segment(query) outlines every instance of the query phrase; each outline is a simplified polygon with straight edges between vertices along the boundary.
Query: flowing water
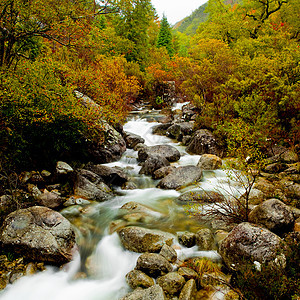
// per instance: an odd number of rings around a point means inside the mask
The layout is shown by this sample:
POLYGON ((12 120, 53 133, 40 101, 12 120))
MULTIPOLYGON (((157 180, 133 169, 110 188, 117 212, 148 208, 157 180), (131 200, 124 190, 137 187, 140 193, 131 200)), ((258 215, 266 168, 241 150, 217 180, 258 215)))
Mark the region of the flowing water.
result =
MULTIPOLYGON (((164 190, 156 188, 158 182, 147 176, 138 174, 141 167, 137 165, 137 151, 128 149, 120 161, 106 165, 110 166, 119 166, 126 171, 138 188, 134 190, 128 190, 116 189, 117 196, 111 200, 103 203, 94 203, 84 206, 76 205, 63 209, 61 213, 74 224, 80 254, 70 263, 61 270, 53 267, 48 267, 46 271, 28 277, 24 277, 16 281, 13 285, 9 285, 0 295, 0 300, 64 300, 68 299, 77 300, 116 300, 123 296, 130 291, 125 281, 125 275, 134 268, 139 254, 124 250, 120 243, 117 233, 112 233, 121 221, 122 217, 121 206, 128 202, 133 201, 144 204, 156 211, 148 222, 143 224, 136 224, 149 228, 154 228, 174 233, 185 230, 195 232, 201 228, 197 221, 189 217, 181 206, 174 201, 179 195, 188 189, 190 190, 197 187, 190 187, 180 191, 170 190, 164 190), (162 219, 156 217, 166 216, 162 219)), ((173 165, 196 165, 200 156, 187 154, 184 147, 168 138, 152 134, 152 127, 157 125, 160 116, 158 111, 146 111, 133 112, 131 118, 124 126, 124 130, 143 136, 146 145, 170 144, 176 147, 182 154, 181 159, 173 165)), ((207 257, 216 261, 221 260, 216 251, 198 251, 196 246, 189 249, 181 246, 177 252, 180 259, 196 256, 207 257)), ((227 176, 222 170, 204 172, 204 178, 200 184, 203 189, 212 191, 217 181, 221 182, 227 176)))

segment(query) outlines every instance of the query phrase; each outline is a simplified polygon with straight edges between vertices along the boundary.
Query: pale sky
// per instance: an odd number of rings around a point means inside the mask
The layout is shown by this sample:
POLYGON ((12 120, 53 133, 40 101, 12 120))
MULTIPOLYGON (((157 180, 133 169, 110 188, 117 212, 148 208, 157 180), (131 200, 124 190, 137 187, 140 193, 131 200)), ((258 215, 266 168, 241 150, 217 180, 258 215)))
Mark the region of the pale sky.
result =
POLYGON ((153 0, 151 1, 158 14, 160 18, 162 17, 163 13, 165 14, 170 24, 173 25, 177 22, 188 16, 196 9, 206 2, 208 1, 206 0, 153 0))

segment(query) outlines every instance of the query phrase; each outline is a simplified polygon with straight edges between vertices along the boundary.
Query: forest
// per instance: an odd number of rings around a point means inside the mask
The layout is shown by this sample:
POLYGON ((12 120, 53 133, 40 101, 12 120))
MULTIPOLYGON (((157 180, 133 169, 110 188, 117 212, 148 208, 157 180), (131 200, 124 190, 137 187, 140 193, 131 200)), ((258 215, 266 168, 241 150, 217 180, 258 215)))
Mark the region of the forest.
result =
POLYGON ((300 0, 252 0, 227 4, 221 1, 209 1, 206 10, 207 20, 199 24, 196 34, 190 35, 171 29, 165 16, 160 22, 150 0, 109 0, 96 2, 87 0, 66 1, 40 0, 2 0, 0 8, 0 74, 1 112, 0 116, 1 136, 1 164, 3 168, 24 168, 44 165, 67 155, 77 157, 73 150, 80 148, 87 140, 104 134, 96 120, 103 118, 113 125, 124 122, 132 103, 150 101, 156 108, 158 100, 154 87, 166 81, 175 81, 178 100, 192 101, 199 109, 196 127, 213 129, 225 146, 230 135, 241 130, 250 144, 254 142, 263 149, 275 144, 280 144, 294 148, 299 151, 299 78, 300 0), (102 108, 95 111, 84 110, 74 95, 74 89, 89 96, 102 108))

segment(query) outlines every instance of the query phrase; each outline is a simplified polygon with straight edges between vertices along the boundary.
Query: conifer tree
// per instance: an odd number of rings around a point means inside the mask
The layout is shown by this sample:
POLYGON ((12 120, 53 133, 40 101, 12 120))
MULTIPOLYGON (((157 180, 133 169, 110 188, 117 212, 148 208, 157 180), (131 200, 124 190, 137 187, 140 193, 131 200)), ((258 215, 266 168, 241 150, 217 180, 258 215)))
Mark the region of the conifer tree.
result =
POLYGON ((172 34, 170 24, 169 24, 165 15, 164 14, 160 25, 160 29, 157 42, 157 47, 166 47, 166 48, 168 52, 169 56, 173 56, 175 51, 174 50, 172 40, 172 34))

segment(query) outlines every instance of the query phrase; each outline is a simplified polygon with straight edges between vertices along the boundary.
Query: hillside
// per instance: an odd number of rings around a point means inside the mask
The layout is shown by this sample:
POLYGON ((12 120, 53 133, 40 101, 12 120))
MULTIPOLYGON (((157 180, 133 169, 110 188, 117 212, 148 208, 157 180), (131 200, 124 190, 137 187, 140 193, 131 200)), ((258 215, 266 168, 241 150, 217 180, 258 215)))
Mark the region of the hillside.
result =
POLYGON ((207 2, 206 2, 197 9, 189 16, 178 22, 174 25, 173 29, 182 33, 184 33, 188 35, 194 35, 200 23, 204 22, 208 19, 208 14, 204 12, 207 6, 207 2))

